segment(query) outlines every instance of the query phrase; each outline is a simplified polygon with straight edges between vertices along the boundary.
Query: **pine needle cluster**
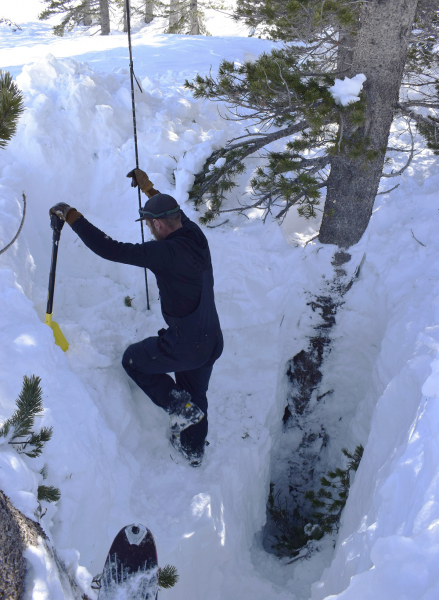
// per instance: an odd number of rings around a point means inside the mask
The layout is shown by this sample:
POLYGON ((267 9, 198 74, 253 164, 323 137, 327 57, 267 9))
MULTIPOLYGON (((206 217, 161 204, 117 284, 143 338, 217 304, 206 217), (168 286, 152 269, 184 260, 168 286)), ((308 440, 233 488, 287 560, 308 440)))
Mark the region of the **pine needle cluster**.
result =
POLYGON ((264 0, 238 0, 234 16, 235 20, 242 20, 260 36, 276 40, 289 41, 296 39, 308 39, 321 35, 323 29, 339 26, 348 27, 353 26, 358 18, 361 2, 354 0, 308 0, 264 0))
POLYGON ((340 519, 348 497, 351 480, 351 471, 356 472, 363 454, 363 447, 359 444, 352 454, 346 448, 342 449, 343 454, 348 460, 346 467, 330 471, 321 478, 321 487, 317 493, 311 491, 305 492, 305 499, 311 502, 313 511, 310 517, 305 517, 302 509, 298 506, 291 507, 285 497, 282 498, 280 490, 276 492, 274 483, 270 483, 270 491, 267 504, 267 511, 277 530, 273 547, 279 557, 285 556, 303 558, 308 542, 321 539, 325 533, 331 533, 338 530, 340 519))
POLYGON ((273 548, 277 556, 282 557, 286 556, 291 557, 297 557, 309 540, 309 538, 304 531, 304 523, 300 516, 298 507, 292 509, 285 497, 281 499, 281 493, 279 489, 276 493, 274 483, 270 483, 270 491, 267 506, 267 510, 273 523, 276 527, 277 531, 273 548))
POLYGON ((344 469, 338 468, 333 471, 329 471, 325 476, 321 478, 321 487, 317 493, 313 491, 308 491, 305 495, 305 499, 310 500, 314 510, 312 516, 325 534, 334 531, 338 531, 341 515, 346 503, 348 497, 351 477, 351 471, 356 472, 362 457, 364 449, 362 445, 358 445, 352 454, 345 448, 342 449, 343 454, 348 460, 348 464, 344 469))
POLYGON ((24 99, 22 94, 15 82, 13 82, 12 77, 9 72, 5 72, 0 69, 0 148, 4 148, 11 139, 15 133, 19 119, 24 110, 24 99))
MULTIPOLYGON (((40 377, 33 375, 30 377, 24 376, 22 388, 16 403, 17 407, 12 416, 4 422, 0 429, 0 437, 6 438, 8 443, 12 445, 18 453, 34 458, 41 455, 45 443, 52 438, 52 427, 43 427, 37 432, 33 431, 36 418, 41 417, 43 413, 42 390, 40 385, 41 381, 40 377)), ((40 485, 38 489, 38 500, 45 500, 49 502, 57 502, 60 498, 60 491, 52 486, 40 485)), ((40 473, 45 480, 47 476, 46 469, 42 469, 40 473)))
POLYGON ((0 429, 0 437, 7 437, 10 444, 14 444, 17 452, 22 453, 32 458, 39 456, 41 454, 44 444, 51 439, 52 433, 52 427, 44 427, 38 432, 32 431, 34 426, 35 419, 42 416, 43 411, 42 394, 42 390, 40 386, 41 379, 33 374, 30 378, 24 375, 22 389, 16 402, 17 408, 11 417, 4 422, 0 429))
POLYGON ((162 568, 159 567, 158 580, 158 584, 160 588, 165 589, 169 589, 173 587, 178 582, 179 576, 176 567, 169 564, 162 568))
POLYGON ((134 299, 134 297, 130 297, 128 294, 124 299, 124 305, 127 307, 132 307, 132 302, 134 299))
POLYGON ((61 494, 59 489, 52 486, 40 485, 38 488, 37 498, 39 502, 43 501, 50 502, 56 502, 61 498, 61 494))

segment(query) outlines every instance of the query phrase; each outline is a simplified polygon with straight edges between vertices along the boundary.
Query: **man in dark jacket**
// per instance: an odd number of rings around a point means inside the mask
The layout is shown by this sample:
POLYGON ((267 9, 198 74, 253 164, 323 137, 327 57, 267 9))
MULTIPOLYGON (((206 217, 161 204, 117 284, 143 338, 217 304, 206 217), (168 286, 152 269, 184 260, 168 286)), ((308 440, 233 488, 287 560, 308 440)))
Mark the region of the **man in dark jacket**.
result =
POLYGON ((67 222, 86 245, 99 256, 112 261, 148 268, 156 277, 160 295, 162 315, 168 327, 159 331, 157 336, 150 337, 127 348, 123 356, 122 363, 126 371, 151 400, 170 414, 171 442, 193 466, 198 466, 203 456, 208 427, 207 416, 207 390, 214 363, 222 353, 223 339, 214 300, 212 264, 207 240, 201 229, 182 212, 175 199, 154 189, 146 173, 136 168, 128 174, 134 186, 138 186, 150 198, 139 211, 140 219, 145 221, 155 239, 141 244, 122 243, 111 239, 85 219, 78 211, 64 203, 59 203, 50 209, 50 214, 56 214, 67 222), (175 373, 175 380, 168 373, 175 373))

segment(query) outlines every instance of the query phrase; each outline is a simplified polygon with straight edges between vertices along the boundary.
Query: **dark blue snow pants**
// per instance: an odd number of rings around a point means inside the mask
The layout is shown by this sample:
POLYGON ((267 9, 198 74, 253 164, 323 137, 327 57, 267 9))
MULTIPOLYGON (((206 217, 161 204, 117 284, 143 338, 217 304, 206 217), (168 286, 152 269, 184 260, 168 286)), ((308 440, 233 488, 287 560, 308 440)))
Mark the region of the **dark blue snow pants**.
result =
POLYGON ((221 354, 223 347, 221 331, 215 335, 216 342, 210 355, 201 357, 198 351, 191 351, 191 347, 186 347, 184 354, 178 352, 174 355, 165 352, 160 345, 161 338, 157 336, 151 337, 129 346, 123 356, 122 364, 127 373, 154 403, 167 411, 172 399, 171 393, 172 389, 186 390, 191 396, 193 402, 205 413, 205 417, 197 424, 188 428, 181 433, 181 442, 183 447, 191 451, 197 451, 203 448, 208 429, 207 408, 207 393, 209 381, 214 363, 221 354), (175 373, 175 380, 168 374, 175 373))
POLYGON ((205 417, 197 424, 190 427, 183 431, 180 438, 183 448, 193 452, 202 451, 208 430, 207 409, 207 390, 214 363, 221 355, 223 348, 223 338, 215 306, 213 292, 213 275, 211 268, 203 272, 203 283, 200 301, 196 310, 186 317, 178 318, 163 314, 169 329, 159 331, 159 336, 150 337, 128 347, 123 356, 122 364, 128 374, 155 404, 167 410, 173 399, 170 392, 174 389, 187 391, 191 396, 193 402, 205 413, 205 417), (175 372, 175 382, 169 374, 175 372))

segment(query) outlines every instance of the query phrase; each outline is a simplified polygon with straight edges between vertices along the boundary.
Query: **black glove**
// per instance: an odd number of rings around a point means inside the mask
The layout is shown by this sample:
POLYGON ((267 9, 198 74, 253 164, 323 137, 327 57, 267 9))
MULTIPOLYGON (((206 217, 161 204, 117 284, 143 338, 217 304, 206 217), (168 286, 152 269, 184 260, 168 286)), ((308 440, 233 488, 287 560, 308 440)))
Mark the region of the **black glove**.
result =
POLYGON ((68 212, 72 207, 67 204, 63 202, 60 202, 50 208, 49 212, 49 216, 53 215, 54 214, 60 218, 64 221, 66 221, 68 212))

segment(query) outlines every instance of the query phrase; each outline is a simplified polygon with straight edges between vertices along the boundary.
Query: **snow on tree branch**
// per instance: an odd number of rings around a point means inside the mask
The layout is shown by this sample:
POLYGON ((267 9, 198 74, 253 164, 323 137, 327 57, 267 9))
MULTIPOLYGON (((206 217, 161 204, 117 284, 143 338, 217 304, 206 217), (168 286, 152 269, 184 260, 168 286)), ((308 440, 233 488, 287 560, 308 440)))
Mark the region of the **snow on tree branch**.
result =
POLYGON ((361 93, 363 84, 366 80, 366 76, 363 74, 357 74, 353 78, 345 77, 344 80, 336 79, 334 85, 328 88, 334 99, 335 103, 339 105, 346 106, 352 103, 357 102, 360 100, 359 94, 361 93))

